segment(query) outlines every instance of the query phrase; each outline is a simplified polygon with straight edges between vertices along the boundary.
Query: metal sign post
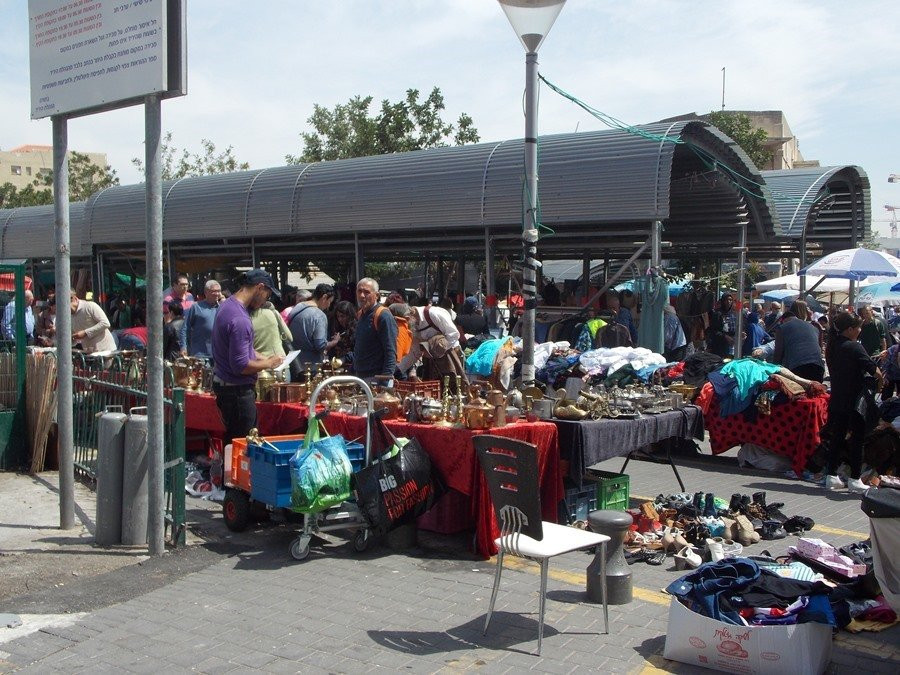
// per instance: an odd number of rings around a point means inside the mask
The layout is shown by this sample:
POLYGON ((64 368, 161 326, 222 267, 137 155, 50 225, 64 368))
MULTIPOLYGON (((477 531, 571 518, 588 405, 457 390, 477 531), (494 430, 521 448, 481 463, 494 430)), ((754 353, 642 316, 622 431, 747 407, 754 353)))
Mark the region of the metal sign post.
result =
POLYGON ((58 437, 60 502, 60 528, 71 529, 75 524, 74 497, 73 380, 72 341, 70 301, 71 287, 70 257, 69 202, 67 147, 67 119, 65 115, 52 116, 53 136, 53 181, 56 240, 55 274, 57 307, 56 318, 56 334, 58 369, 57 384, 58 396, 57 415, 58 437))

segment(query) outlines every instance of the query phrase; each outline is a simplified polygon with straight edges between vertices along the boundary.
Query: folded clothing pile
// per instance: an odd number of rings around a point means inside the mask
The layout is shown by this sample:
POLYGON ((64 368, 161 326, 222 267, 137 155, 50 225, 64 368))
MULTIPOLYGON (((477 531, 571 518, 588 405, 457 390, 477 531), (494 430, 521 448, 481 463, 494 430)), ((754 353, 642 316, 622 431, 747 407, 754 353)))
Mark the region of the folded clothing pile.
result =
POLYGON ((846 555, 840 553, 831 545, 818 538, 800 538, 795 546, 790 546, 788 552, 791 556, 820 564, 839 575, 848 578, 854 578, 867 574, 871 569, 865 563, 846 555))

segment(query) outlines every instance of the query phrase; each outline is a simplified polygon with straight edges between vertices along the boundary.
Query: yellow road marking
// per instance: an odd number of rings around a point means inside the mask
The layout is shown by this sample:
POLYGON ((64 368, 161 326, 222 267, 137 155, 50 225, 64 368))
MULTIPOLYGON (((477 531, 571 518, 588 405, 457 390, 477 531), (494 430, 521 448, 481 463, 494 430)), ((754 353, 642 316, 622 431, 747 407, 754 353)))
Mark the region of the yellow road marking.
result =
MULTIPOLYGON (((868 533, 864 533, 816 524, 812 530, 835 536, 849 537, 859 540, 865 539, 869 537, 868 533)), ((631 495, 629 498, 640 501, 653 501, 655 498, 637 495, 631 495)))

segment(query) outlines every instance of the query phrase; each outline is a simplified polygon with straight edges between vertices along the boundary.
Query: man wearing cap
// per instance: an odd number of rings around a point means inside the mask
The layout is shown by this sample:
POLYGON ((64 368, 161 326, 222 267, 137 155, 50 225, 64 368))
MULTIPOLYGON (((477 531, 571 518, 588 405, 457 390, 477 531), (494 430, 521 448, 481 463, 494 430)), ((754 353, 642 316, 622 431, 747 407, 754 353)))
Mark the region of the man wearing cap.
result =
POLYGON ((280 297, 271 275, 261 269, 252 269, 237 278, 239 289, 219 305, 213 326, 212 353, 214 364, 213 388, 226 430, 225 437, 226 442, 246 436, 249 431, 256 426, 257 415, 255 393, 257 373, 278 366, 284 359, 279 356, 260 358, 253 349, 253 329, 249 312, 262 306, 271 296, 280 297))

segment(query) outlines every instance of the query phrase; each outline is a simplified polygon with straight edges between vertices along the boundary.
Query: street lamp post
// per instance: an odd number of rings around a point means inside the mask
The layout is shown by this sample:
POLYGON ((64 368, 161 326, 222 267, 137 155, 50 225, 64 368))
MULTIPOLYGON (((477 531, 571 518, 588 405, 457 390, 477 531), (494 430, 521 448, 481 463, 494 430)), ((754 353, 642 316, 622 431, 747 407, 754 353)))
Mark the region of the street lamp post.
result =
POLYGON ((522 338, 523 344, 521 379, 523 384, 532 384, 535 378, 534 357, 534 336, 537 289, 536 284, 536 271, 540 264, 537 258, 538 220, 537 130, 538 105, 537 101, 538 75, 537 51, 563 7, 565 0, 498 0, 502 8, 526 51, 525 126, 524 151, 525 183, 525 196, 526 203, 522 237, 524 263, 523 270, 523 290, 524 306, 522 338))

